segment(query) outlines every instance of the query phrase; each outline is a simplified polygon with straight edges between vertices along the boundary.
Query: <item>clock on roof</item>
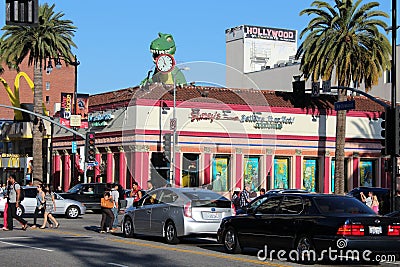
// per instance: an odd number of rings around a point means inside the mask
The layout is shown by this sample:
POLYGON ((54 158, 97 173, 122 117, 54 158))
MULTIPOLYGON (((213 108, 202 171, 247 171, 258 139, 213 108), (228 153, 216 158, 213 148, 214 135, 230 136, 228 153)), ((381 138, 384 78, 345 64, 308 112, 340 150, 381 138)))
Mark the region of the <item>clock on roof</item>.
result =
POLYGON ((155 63, 157 68, 160 72, 166 73, 171 72, 175 65, 175 61, 172 55, 168 54, 161 54, 155 59, 155 63))

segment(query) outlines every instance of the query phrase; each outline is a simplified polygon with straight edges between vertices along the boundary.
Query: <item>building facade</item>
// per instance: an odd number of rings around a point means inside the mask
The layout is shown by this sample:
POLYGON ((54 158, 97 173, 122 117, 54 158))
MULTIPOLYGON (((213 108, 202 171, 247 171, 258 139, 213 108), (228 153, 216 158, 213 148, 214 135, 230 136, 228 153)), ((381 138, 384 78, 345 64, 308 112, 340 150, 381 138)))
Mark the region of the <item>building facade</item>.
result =
MULTIPOLYGON (((244 184, 249 184, 254 192, 262 188, 303 188, 313 192, 334 192, 334 171, 336 115, 334 108, 335 96, 322 95, 318 98, 311 98, 309 94, 299 97, 290 92, 187 86, 177 88, 175 117, 173 103, 173 86, 153 84, 148 87, 137 87, 90 96, 89 121, 90 130, 96 132, 96 146, 98 150, 95 166, 89 166, 85 177, 82 150, 76 161, 81 164, 75 168, 82 181, 118 182, 129 189, 134 179, 145 189, 147 180, 152 180, 158 187, 170 183, 174 186, 207 187, 227 195, 236 187, 243 188, 244 184), (177 144, 174 150, 175 160, 167 159, 163 151, 163 137, 172 133, 175 126, 177 135, 177 144)), ((358 186, 389 186, 389 179, 384 171, 384 164, 381 155, 381 122, 380 115, 384 108, 367 98, 356 96, 356 109, 347 112, 345 179, 346 191, 358 186)), ((61 129, 55 129, 53 142, 53 183, 68 188, 70 184, 70 174, 71 136, 61 129)), ((82 147, 85 141, 79 140, 77 146, 82 147)))

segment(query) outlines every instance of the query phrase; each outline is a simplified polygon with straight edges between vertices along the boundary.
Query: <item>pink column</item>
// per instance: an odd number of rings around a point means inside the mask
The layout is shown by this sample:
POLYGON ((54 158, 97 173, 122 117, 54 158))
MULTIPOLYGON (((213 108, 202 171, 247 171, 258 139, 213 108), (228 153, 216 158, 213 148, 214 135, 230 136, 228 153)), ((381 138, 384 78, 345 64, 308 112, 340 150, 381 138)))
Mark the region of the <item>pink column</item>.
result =
POLYGON ((204 181, 203 183, 207 185, 211 183, 211 165, 212 163, 211 158, 211 154, 209 153, 205 153, 204 156, 204 181))
POLYGON ((63 190, 66 191, 69 189, 70 183, 70 178, 71 170, 70 168, 71 164, 70 159, 70 155, 66 153, 65 152, 64 159, 64 166, 63 171, 64 169, 63 177, 64 175, 63 184, 63 190))
POLYGON ((323 193, 330 193, 330 180, 331 182, 330 175, 330 158, 328 157, 324 157, 324 188, 323 193))
POLYGON ((175 181, 175 187, 180 187, 181 183, 181 167, 180 169, 181 163, 181 154, 180 152, 176 152, 175 155, 175 166, 172 167, 175 168, 175 176, 177 177, 174 177, 175 181))
POLYGON ((53 158, 53 184, 54 188, 57 188, 57 186, 61 185, 61 180, 60 182, 61 175, 60 170, 61 170, 60 166, 61 167, 60 163, 61 161, 61 157, 57 151, 56 152, 53 158))
POLYGON ((130 160, 129 165, 130 175, 129 184, 129 188, 131 188, 133 181, 135 181, 134 171, 135 169, 135 158, 134 153, 137 153, 132 151, 130 153, 130 160))
POLYGON ((233 187, 238 187, 242 189, 244 188, 244 184, 242 187, 243 173, 243 154, 236 154, 236 162, 235 166, 236 174, 236 181, 234 181, 235 186, 233 187))
POLYGON ((106 173, 107 177, 106 179, 107 183, 112 183, 113 181, 113 166, 114 168, 113 159, 113 154, 111 150, 112 149, 107 149, 107 168, 106 173))
POLYGON ((271 174, 273 162, 273 155, 267 155, 266 158, 266 166, 265 171, 266 169, 265 176, 265 185, 261 186, 265 188, 266 188, 266 190, 273 188, 273 181, 271 181, 272 173, 271 174), (271 180, 268 180, 269 179, 271 180))
POLYGON ((126 188, 126 162, 125 153, 123 149, 124 148, 120 148, 119 161, 119 171, 120 177, 119 181, 120 185, 124 188, 126 188))
MULTIPOLYGON (((359 158, 357 157, 353 157, 353 188, 354 188, 359 186, 359 178, 358 180, 359 172, 359 158)), ((347 177, 344 178, 347 179, 347 177)))
POLYGON ((296 169, 295 184, 297 189, 301 189, 302 187, 302 171, 301 173, 302 165, 302 157, 300 156, 296 156, 296 160, 295 158, 296 164, 296 169))
POLYGON ((97 150, 97 153, 95 155, 95 159, 98 164, 98 165, 94 167, 94 181, 99 182, 101 182, 99 178, 100 172, 100 164, 102 163, 101 160, 101 155, 97 150))
POLYGON ((141 186, 139 187, 145 188, 146 184, 149 179, 149 167, 150 169, 149 160, 149 152, 133 152, 132 158, 134 159, 134 178, 136 182, 141 186))

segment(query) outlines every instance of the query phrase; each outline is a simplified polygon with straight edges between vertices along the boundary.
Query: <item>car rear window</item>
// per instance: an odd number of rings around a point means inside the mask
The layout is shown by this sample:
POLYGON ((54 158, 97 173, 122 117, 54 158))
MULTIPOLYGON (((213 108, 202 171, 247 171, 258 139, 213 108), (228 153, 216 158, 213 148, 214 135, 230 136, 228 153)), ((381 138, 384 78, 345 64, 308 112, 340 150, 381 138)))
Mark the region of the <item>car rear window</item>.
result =
POLYGON ((354 198, 348 197, 333 197, 328 196, 326 197, 318 197, 314 198, 316 204, 321 213, 326 215, 331 214, 375 214, 374 211, 363 203, 354 198))
POLYGON ((191 201, 192 203, 192 207, 211 207, 226 208, 230 208, 231 206, 231 201, 223 196, 219 195, 218 193, 212 192, 206 192, 202 191, 204 192, 183 192, 184 195, 188 197, 191 201))

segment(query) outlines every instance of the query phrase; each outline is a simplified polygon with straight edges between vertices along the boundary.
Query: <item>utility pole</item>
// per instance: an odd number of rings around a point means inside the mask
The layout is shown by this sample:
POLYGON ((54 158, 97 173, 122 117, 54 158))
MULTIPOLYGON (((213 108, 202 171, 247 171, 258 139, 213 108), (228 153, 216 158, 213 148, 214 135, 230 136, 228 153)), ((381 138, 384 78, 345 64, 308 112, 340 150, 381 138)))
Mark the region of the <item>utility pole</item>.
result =
MULTIPOLYGON (((396 34, 397 29, 396 8, 396 0, 392 0, 392 23, 391 27, 392 31, 392 50, 391 73, 391 108, 396 111, 396 38, 397 32, 396 34)), ((391 202, 390 200, 391 206, 391 211, 395 211, 395 200, 397 185, 397 158, 396 154, 399 151, 393 151, 390 156, 391 168, 391 202)), ((400 141, 398 136, 399 128, 399 120, 398 116, 395 116, 395 123, 393 128, 395 132, 392 134, 395 139, 394 141, 397 145, 400 141)))

